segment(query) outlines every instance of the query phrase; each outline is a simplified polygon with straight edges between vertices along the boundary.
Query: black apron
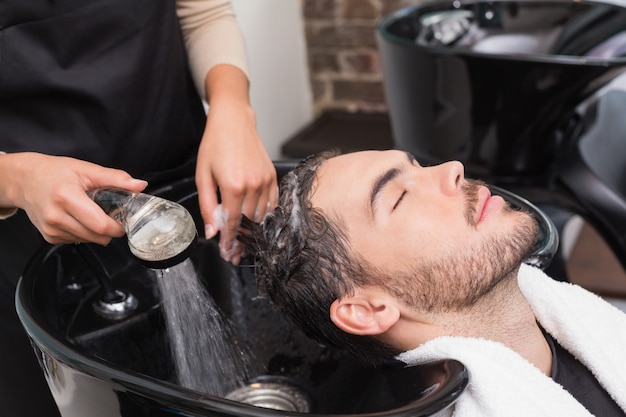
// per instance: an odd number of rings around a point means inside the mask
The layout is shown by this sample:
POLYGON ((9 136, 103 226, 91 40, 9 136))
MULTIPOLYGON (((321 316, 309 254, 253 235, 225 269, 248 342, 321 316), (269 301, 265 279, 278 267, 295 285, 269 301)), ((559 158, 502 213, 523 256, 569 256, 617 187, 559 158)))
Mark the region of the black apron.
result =
POLYGON ((155 172, 174 170, 194 157, 204 126, 204 111, 189 74, 186 54, 175 11, 175 0, 0 0, 0 149, 7 152, 34 151, 55 155, 70 156, 129 171, 132 175, 150 180, 155 172))
MULTIPOLYGON (((175 0, 0 0, 0 149, 7 152, 34 151, 48 154, 69 156, 128 171, 131 175, 150 181, 152 186, 193 174, 196 151, 205 125, 205 113, 189 73, 186 54, 175 11, 175 0)), ((16 217, 0 222, 0 357, 4 358, 0 371, 0 414, 7 417, 45 417, 58 415, 33 353, 14 311, 14 291, 17 280, 26 263, 43 240, 21 211, 16 217)))

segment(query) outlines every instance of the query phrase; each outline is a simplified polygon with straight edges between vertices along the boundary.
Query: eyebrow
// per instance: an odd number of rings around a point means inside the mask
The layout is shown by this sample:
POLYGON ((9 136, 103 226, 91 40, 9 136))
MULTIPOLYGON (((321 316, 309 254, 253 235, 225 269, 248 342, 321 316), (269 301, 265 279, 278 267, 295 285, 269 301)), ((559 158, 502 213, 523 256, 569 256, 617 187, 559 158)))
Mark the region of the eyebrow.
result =
MULTIPOLYGON (((386 186, 403 171, 399 168, 395 167, 390 169, 385 172, 375 181, 370 194, 370 207, 372 218, 373 218, 377 210, 377 206, 376 202, 386 186)), ((408 160, 411 165, 415 163, 415 159, 413 155, 407 152, 404 152, 408 160)))

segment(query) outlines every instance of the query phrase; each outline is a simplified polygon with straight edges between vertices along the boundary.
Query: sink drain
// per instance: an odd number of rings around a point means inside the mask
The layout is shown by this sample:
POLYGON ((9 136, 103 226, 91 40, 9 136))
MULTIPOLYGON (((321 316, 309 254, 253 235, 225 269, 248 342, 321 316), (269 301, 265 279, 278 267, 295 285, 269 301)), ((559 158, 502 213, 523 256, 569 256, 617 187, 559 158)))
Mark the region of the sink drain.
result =
POLYGON ((310 409, 310 402, 308 396, 301 390, 285 379, 273 377, 262 377, 254 380, 247 385, 235 390, 227 395, 225 398, 254 406, 285 411, 307 413, 310 409))
POLYGON ((105 318, 113 320, 120 320, 126 318, 136 310, 138 306, 138 301, 132 294, 119 290, 115 290, 115 294, 116 298, 109 300, 100 299, 94 302, 93 307, 98 314, 105 318))

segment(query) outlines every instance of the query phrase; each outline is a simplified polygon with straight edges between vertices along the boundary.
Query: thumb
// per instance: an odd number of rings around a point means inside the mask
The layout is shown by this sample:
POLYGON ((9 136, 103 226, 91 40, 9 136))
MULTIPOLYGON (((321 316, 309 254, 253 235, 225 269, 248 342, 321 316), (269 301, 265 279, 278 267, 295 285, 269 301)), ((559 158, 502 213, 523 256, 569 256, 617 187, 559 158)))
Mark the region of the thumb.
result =
POLYGON ((122 170, 101 167, 97 167, 100 169, 95 169, 89 172, 87 182, 89 186, 88 189, 110 187, 119 188, 133 192, 141 192, 147 187, 148 183, 144 180, 134 178, 129 174, 122 170))

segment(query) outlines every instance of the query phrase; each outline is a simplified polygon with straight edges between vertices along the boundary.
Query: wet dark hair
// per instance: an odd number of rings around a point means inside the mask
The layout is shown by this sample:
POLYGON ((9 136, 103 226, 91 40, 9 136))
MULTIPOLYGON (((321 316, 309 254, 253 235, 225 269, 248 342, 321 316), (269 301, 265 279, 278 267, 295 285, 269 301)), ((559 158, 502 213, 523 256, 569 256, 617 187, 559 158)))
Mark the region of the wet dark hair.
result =
POLYGON ((310 204, 318 168, 328 159, 338 154, 338 152, 324 152, 309 157, 302 161, 280 181, 278 207, 259 224, 243 217, 239 239, 243 243, 245 252, 256 257, 256 274, 260 293, 268 296, 277 307, 309 336, 322 343, 346 349, 366 363, 374 364, 388 361, 400 352, 372 337, 348 334, 334 325, 330 318, 330 306, 334 301, 352 293, 355 287, 373 284, 373 269, 363 260, 351 253, 341 220, 336 218, 331 219, 310 204))

